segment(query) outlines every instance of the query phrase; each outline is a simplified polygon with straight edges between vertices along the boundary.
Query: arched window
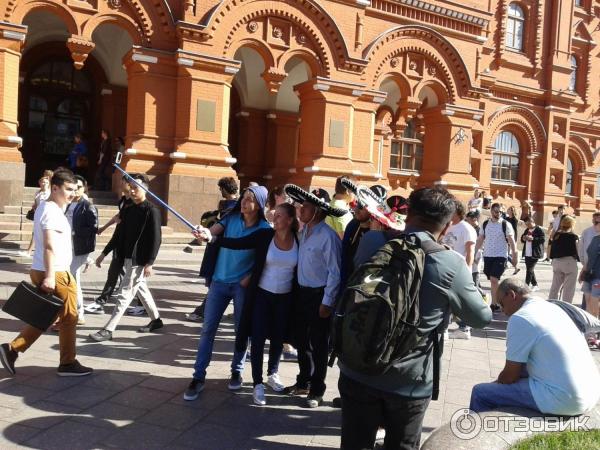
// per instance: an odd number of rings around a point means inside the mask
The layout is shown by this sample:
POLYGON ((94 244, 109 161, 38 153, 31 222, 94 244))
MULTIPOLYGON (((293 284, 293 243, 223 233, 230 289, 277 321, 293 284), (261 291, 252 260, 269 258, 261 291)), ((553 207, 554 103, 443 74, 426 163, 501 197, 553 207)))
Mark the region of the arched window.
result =
POLYGON ((572 54, 570 58, 571 68, 571 72, 569 86, 569 90, 573 92, 577 91, 576 90, 577 85, 578 63, 577 57, 573 55, 572 54))
POLYGON ((519 155, 520 153, 519 144, 514 134, 508 131, 502 131, 498 136, 495 143, 495 149, 493 153, 492 166, 492 179, 513 182, 518 182, 519 166, 519 155))
POLYGON ((508 10, 508 14, 506 32, 506 45, 507 47, 515 50, 522 51, 524 47, 524 40, 523 40, 525 24, 525 16, 521 7, 516 3, 510 3, 508 10))
POLYGON ((422 166, 423 146, 422 141, 418 134, 413 119, 407 123, 407 124, 400 139, 392 141, 391 147, 390 166, 391 169, 414 171, 420 171, 422 166))
POLYGON ((567 170, 566 175, 565 194, 567 195, 574 195, 573 177, 574 171, 574 166, 571 158, 567 158, 567 170))

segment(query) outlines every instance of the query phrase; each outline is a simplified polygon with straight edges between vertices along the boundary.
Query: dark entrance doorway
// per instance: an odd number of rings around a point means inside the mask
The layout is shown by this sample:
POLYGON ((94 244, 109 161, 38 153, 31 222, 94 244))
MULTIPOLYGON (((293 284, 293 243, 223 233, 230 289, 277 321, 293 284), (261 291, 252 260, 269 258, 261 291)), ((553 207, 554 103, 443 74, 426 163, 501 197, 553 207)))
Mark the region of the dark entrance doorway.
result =
POLYGON ((76 70, 70 57, 63 43, 50 43, 34 48, 26 54, 21 67, 24 75, 19 104, 19 134, 23 139, 22 153, 26 166, 26 185, 35 186, 44 169, 54 169, 60 166, 67 166, 66 159, 74 144, 73 139, 76 134, 81 134, 88 149, 88 155, 90 162, 94 161, 99 135, 99 92, 102 86, 103 72, 95 61, 89 59, 82 70, 76 70))

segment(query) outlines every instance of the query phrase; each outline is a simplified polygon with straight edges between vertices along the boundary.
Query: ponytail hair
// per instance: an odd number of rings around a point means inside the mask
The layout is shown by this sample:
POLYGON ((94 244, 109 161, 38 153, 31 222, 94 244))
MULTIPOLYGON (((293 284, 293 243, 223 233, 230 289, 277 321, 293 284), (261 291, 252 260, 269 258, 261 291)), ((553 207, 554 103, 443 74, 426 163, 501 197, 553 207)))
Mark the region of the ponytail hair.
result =
POLYGON ((287 203, 282 203, 276 207, 281 209, 284 210, 288 217, 292 218, 291 232, 296 233, 299 231, 299 222, 296 213, 296 209, 292 204, 285 202, 287 203))

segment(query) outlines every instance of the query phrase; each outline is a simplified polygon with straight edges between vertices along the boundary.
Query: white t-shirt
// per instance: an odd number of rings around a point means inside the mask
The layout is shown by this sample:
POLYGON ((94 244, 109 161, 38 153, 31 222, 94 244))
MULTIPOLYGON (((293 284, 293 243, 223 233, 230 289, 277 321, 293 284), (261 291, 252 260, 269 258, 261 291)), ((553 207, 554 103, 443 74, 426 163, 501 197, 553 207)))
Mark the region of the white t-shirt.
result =
POLYGON ((463 220, 449 227, 444 237, 443 242, 466 259, 466 244, 469 242, 475 243, 477 239, 477 236, 474 228, 470 224, 463 220))
POLYGON ((483 247, 484 247, 483 256, 486 257, 502 257, 507 258, 509 249, 507 238, 512 237, 514 240, 514 231, 510 223, 506 222, 505 226, 506 230, 506 235, 504 235, 502 224, 503 219, 501 219, 497 222, 492 222, 491 219, 487 221, 484 232, 484 224, 481 225, 479 233, 480 236, 485 236, 483 247))
POLYGON ((534 399, 540 411, 544 413, 563 415, 578 415, 593 407, 600 398, 600 375, 583 336, 566 313, 561 308, 538 297, 530 297, 508 321, 506 359, 513 362, 526 363, 529 376, 529 385, 534 399))
POLYGON ((294 274, 294 270, 298 262, 298 247, 295 238, 292 249, 285 251, 280 249, 276 246, 273 238, 269 246, 263 271, 259 283, 259 287, 269 292, 277 294, 285 294, 292 291, 294 274))
POLYGON ((553 224, 552 224, 554 232, 556 232, 558 229, 560 225, 561 220, 564 214, 564 213, 562 214, 557 214, 555 218, 553 220, 553 224))
POLYGON ((44 242, 43 235, 45 230, 51 230, 55 231, 53 240, 55 250, 54 261, 54 271, 68 271, 70 267, 72 258, 72 247, 71 228, 63 210, 55 203, 51 201, 45 201, 37 208, 34 217, 34 227, 33 232, 35 249, 31 269, 45 272, 44 255, 44 242))
POLYGON ((50 190, 45 191, 39 190, 35 195, 34 200, 35 208, 37 209, 41 203, 42 202, 47 200, 50 194, 50 190))
POLYGON ((475 198, 470 199, 468 203, 468 209, 471 211, 477 210, 481 210, 483 206, 483 198, 479 197, 480 198, 475 198))

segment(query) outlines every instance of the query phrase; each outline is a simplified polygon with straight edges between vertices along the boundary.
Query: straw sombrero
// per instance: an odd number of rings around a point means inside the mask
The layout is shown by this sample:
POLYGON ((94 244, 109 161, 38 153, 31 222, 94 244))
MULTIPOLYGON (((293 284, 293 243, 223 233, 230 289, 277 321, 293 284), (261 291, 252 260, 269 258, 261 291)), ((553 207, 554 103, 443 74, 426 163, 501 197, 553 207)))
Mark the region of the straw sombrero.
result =
POLYGON ((356 194, 357 200, 369 213, 374 220, 376 220, 385 226, 391 229, 400 231, 404 230, 404 216, 389 208, 385 202, 380 203, 375 200, 370 189, 363 186, 359 186, 356 194))

